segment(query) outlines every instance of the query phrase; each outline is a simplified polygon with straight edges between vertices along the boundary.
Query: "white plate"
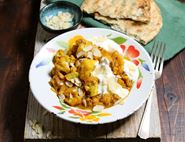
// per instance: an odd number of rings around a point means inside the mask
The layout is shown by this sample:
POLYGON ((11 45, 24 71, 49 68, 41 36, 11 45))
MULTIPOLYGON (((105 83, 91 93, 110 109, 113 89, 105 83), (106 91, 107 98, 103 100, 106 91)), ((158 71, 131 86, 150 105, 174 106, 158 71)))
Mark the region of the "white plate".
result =
POLYGON ((64 34, 58 36, 53 39, 43 46, 39 53, 35 57, 32 62, 30 69, 29 76, 30 86, 34 96, 41 105, 50 112, 55 114, 62 119, 77 123, 88 124, 101 124, 113 122, 127 117, 133 113, 141 107, 147 99, 152 88, 154 83, 154 72, 152 64, 150 57, 143 47, 138 43, 136 41, 121 33, 111 30, 99 28, 86 28, 84 29, 80 29, 68 32, 64 34), (129 95, 124 104, 120 105, 120 104, 104 110, 100 112, 94 112, 71 107, 65 104, 60 102, 56 95, 51 89, 49 82, 50 78, 49 73, 53 66, 52 59, 57 50, 63 48, 67 48, 67 43, 69 39, 76 35, 81 35, 86 38, 89 39, 94 37, 105 36, 117 42, 123 50, 124 54, 130 58, 134 63, 138 65, 140 72, 139 78, 137 80, 134 84, 132 89, 129 95))

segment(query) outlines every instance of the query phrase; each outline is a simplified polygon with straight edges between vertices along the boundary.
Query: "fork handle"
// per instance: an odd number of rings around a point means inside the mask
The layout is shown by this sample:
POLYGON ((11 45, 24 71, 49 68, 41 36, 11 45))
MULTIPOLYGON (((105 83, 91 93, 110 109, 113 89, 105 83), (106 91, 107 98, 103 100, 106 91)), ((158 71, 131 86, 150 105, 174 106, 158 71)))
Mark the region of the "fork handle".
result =
POLYGON ((145 139, 149 138, 150 134, 150 120, 151 108, 153 97, 153 93, 152 93, 154 88, 153 88, 150 94, 146 105, 145 110, 140 126, 138 133, 138 136, 143 139, 145 139))

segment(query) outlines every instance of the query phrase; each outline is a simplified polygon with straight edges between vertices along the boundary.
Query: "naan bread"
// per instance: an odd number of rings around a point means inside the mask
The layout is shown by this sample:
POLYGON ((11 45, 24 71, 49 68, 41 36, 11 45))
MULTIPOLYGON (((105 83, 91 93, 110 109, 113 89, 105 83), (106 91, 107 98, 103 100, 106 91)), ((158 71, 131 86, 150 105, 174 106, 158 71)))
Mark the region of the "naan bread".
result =
POLYGON ((120 19, 116 19, 108 17, 105 17, 99 14, 100 13, 95 13, 95 19, 97 19, 109 24, 110 24, 113 29, 123 32, 128 35, 131 36, 140 42, 144 44, 146 44, 154 38, 159 32, 162 26, 162 18, 160 14, 160 10, 154 1, 152 0, 151 3, 151 18, 149 23, 136 22, 136 21, 120 19))
POLYGON ((120 18, 127 19, 131 19, 135 21, 148 22, 150 21, 150 4, 151 0, 84 0, 84 1, 81 7, 82 10, 89 14, 98 13, 103 16, 119 19, 120 18))

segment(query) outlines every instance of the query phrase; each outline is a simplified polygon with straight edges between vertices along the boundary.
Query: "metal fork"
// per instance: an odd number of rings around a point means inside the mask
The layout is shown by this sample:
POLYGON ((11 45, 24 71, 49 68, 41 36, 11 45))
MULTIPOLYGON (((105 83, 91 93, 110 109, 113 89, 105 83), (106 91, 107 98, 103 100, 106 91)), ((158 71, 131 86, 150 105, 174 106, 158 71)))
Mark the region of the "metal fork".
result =
MULTIPOLYGON (((157 41, 157 43, 155 40, 151 53, 151 58, 153 63, 155 74, 155 79, 161 78, 159 77, 162 75, 164 60, 164 55, 166 47, 166 44, 162 42, 157 41)), ((152 93, 151 93, 148 99, 147 104, 145 108, 145 110, 140 126, 138 133, 138 134, 142 139, 146 139, 149 138, 149 134, 150 134, 149 130, 150 124, 150 117, 151 111, 152 97, 153 97, 152 93)), ((155 86, 154 84, 154 88, 155 90, 155 86)))

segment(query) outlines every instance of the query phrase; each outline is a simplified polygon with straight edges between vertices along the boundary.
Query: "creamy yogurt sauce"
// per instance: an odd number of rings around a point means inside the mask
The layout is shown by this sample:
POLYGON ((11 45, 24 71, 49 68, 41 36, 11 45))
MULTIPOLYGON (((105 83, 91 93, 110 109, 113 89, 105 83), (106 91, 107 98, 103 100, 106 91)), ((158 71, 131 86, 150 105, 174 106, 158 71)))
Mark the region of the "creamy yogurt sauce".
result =
MULTIPOLYGON (((98 89, 98 93, 100 94, 104 94, 110 91, 110 92, 114 93, 118 95, 122 98, 124 98, 129 94, 129 90, 122 87, 117 81, 118 78, 113 73, 109 65, 109 60, 104 57, 103 57, 100 62, 98 62, 96 63, 94 71, 93 70, 92 75, 98 78, 100 83, 99 84, 98 89)), ((111 40, 106 37, 96 37, 89 40, 92 42, 98 46, 99 46, 109 52, 119 51, 117 52, 123 55, 123 54, 122 50, 118 44, 111 40)), ((125 59, 124 60, 124 64, 123 68, 125 72, 131 80, 136 81, 139 75, 138 67, 133 63, 132 62, 125 59)))
POLYGON ((94 44, 101 47, 107 51, 111 53, 115 51, 119 51, 117 52, 120 53, 122 56, 123 54, 122 50, 118 44, 104 36, 101 37, 96 37, 89 39, 88 40, 92 42, 94 44))
POLYGON ((93 70, 92 75, 98 78, 100 83, 99 84, 98 89, 98 93, 100 94, 104 94, 110 91, 110 92, 114 93, 118 95, 122 98, 125 98, 129 93, 128 89, 122 88, 122 86, 117 82, 117 78, 113 73, 109 65, 109 63, 108 59, 104 58, 102 58, 100 62, 101 63, 96 63, 94 71, 93 70))
POLYGON ((136 81, 139 75, 138 67, 132 62, 124 59, 124 65, 123 69, 124 67, 124 72, 128 75, 129 79, 134 80, 132 81, 136 81))

